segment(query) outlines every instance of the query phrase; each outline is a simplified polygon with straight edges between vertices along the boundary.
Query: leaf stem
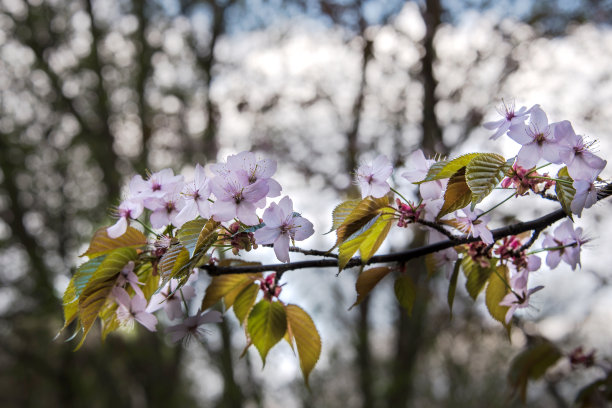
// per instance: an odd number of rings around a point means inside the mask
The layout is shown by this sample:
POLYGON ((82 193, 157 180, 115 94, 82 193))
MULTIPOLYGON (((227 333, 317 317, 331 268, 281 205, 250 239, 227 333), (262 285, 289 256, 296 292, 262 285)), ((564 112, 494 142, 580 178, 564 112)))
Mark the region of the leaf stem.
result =
POLYGON ((154 235, 158 238, 162 237, 161 236, 161 235, 152 230, 150 227, 138 219, 134 219, 134 221, 138 222, 141 226, 142 225, 145 230, 150 233, 154 235))
POLYGON ((408 200, 399 192, 395 189, 391 187, 390 190, 392 191, 399 196, 407 203, 409 203, 409 200, 408 200))
POLYGON ((476 219, 478 219, 481 217, 494 210, 509 200, 517 194, 514 191, 513 193, 502 201, 497 204, 491 208, 477 216, 476 219))

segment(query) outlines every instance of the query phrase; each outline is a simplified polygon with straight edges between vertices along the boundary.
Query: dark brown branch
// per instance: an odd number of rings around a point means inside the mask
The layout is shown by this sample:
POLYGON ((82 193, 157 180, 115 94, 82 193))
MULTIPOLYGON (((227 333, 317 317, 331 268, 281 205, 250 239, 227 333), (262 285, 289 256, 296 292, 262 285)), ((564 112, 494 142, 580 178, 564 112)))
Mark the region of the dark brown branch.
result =
MULTIPOLYGON (((338 261, 334 259, 322 259, 281 264, 226 267, 220 267, 213 265, 206 265, 201 268, 213 276, 228 274, 234 274, 264 272, 283 272, 291 270, 310 268, 338 267, 338 261)), ((382 263, 403 262, 456 246, 481 240, 477 238, 464 236, 459 238, 446 240, 401 252, 389 254, 373 256, 365 265, 382 263)), ((543 230, 554 223, 566 217, 567 213, 560 209, 533 220, 519 223, 492 230, 495 241, 507 236, 519 234, 526 231, 543 230)), ((608 184, 598 192, 598 199, 600 200, 612 195, 612 185, 608 184)), ((346 268, 364 265, 360 257, 354 257, 347 263, 346 268)))
MULTIPOLYGON (((338 255, 330 252, 328 251, 312 250, 308 250, 293 246, 290 246, 289 249, 290 252, 302 253, 302 254, 315 256, 335 258, 337 259, 338 255)), ((265 244, 264 247, 273 248, 273 244, 265 244)))

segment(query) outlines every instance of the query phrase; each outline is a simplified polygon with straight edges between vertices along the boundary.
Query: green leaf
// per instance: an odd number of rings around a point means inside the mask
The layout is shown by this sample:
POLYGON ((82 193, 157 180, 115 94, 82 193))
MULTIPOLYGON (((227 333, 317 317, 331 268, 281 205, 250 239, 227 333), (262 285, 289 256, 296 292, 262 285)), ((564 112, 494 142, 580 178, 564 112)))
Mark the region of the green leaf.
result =
POLYGON ((490 267, 483 267, 479 264, 473 261, 471 257, 467 256, 462 259, 462 266, 467 278, 466 285, 466 289, 474 301, 482 290, 492 274, 496 266, 497 260, 496 258, 490 259, 490 267))
POLYGON ((460 257, 455 263, 452 275, 451 275, 448 292, 447 296, 447 300, 451 317, 452 317, 452 311, 456 289, 459 271, 462 261, 460 257))
POLYGON ((386 238, 390 229, 394 222, 391 209, 383 209, 379 215, 369 223, 365 225, 362 229, 354 233, 352 237, 341 244, 339 250, 339 269, 342 270, 350 260, 355 253, 359 250, 361 254, 361 260, 364 264, 372 257, 382 244, 386 238))
POLYGON ((307 387, 309 383, 309 375, 319 359, 321 351, 321 341, 319 333, 310 316, 302 309, 296 305, 290 304, 285 307, 286 312, 288 332, 290 332, 296 344, 299 357, 301 370, 303 374, 307 387))
POLYGON ((204 227, 208 221, 207 219, 198 218, 187 222, 179 229, 176 235, 179 241, 187 250, 189 254, 189 259, 193 256, 195 251, 197 242, 204 227))
POLYGON ((148 301, 152 296, 159 288, 159 278, 160 278, 158 274, 153 274, 153 268, 151 263, 145 263, 140 266, 136 272, 140 282, 143 282, 142 290, 144 295, 148 301))
POLYGON ((388 208, 391 203, 392 199, 389 195, 381 198, 375 198, 368 196, 359 202, 356 206, 345 219, 343 223, 336 229, 337 239, 334 248, 346 241, 353 238, 354 233, 358 231, 374 218, 381 213, 381 209, 388 208))
POLYGON ((416 296, 416 287, 412 279, 407 275, 402 275, 395 281, 394 288, 397 300, 400 304, 407 312, 409 316, 411 316, 414 303, 416 296))
POLYGON ((102 308, 106 302, 109 295, 116 282, 117 277, 125 265, 130 261, 136 260, 137 256, 136 250, 129 248, 119 248, 109 253, 95 272, 85 287, 79 298, 79 315, 83 331, 83 336, 77 348, 80 348, 102 308))
POLYGON ((239 321, 240 325, 242 325, 246 319, 254 304, 258 294, 260 287, 256 284, 247 284, 236 298, 233 304, 234 313, 239 321))
POLYGON ((362 200, 360 199, 346 201, 336 206, 332 213, 332 217, 333 223, 331 228, 328 234, 340 227, 355 208, 362 200))
POLYGON ((227 295, 236 290, 235 295, 225 300, 226 309, 232 306, 227 303, 232 303, 236 296, 249 284, 263 277, 261 273, 257 273, 255 274, 232 274, 217 276, 213 277, 205 293, 201 306, 201 310, 205 311, 227 295))
POLYGON ((489 153, 483 153, 474 158, 466 167, 466 171, 465 176, 467 184, 472 193, 471 203, 472 201, 472 211, 476 204, 480 202, 499 184, 513 164, 514 158, 506 161, 504 157, 497 154, 489 153))
POLYGON ((439 162, 431 166, 425 179, 414 184, 419 184, 424 182, 449 178, 459 171, 461 169, 465 167, 476 157, 483 153, 469 153, 461 156, 455 159, 448 161, 439 162))
POLYGON ((561 351, 553 344, 547 340, 542 338, 536 338, 535 343, 517 355, 513 360, 511 364, 508 376, 508 380, 515 392, 519 392, 521 400, 525 403, 526 399, 527 385, 529 379, 537 379, 544 375, 548 368, 555 364, 562 355, 561 351))
POLYGON ((485 301, 488 311, 494 319, 506 326, 505 317, 509 308, 499 304, 506 295, 510 293, 509 284, 509 277, 507 265, 499 265, 496 269, 497 273, 494 273, 490 276, 487 288, 485 294, 485 301))
POLYGON ((128 227, 126 233, 117 238, 110 238, 107 234, 107 227, 102 227, 96 231, 90 243, 88 250, 80 256, 87 256, 91 259, 107 253, 119 248, 127 247, 134 248, 144 247, 147 243, 146 238, 142 233, 132 227, 128 227))
POLYGON ((379 281, 383 279, 391 270, 389 267, 383 266, 365 270, 361 272, 357 279, 356 284, 356 291, 358 296, 355 302, 349 309, 351 309, 363 301, 373 288, 377 285, 379 281))
POLYGON ((449 179, 444 196, 444 203, 438 215, 438 218, 449 213, 463 208, 470 204, 472 197, 472 193, 466 181, 465 176, 466 168, 463 167, 454 174, 449 179))
POLYGON ((159 262, 158 270, 163 280, 162 287, 168 281, 183 267, 189 263, 189 252, 182 244, 175 244, 170 246, 159 262))
POLYGON ((99 314, 102 326, 101 336, 103 341, 105 340, 108 334, 116 330, 120 327, 120 323, 117 317, 116 313, 118 306, 116 302, 107 299, 99 314))
POLYGON ((270 349, 282 339, 287 329, 287 317, 285 309, 279 301, 271 302, 263 299, 254 306, 250 313, 248 318, 247 329, 252 342, 259 352, 265 367, 266 357, 270 349))
MULTIPOLYGON (((562 183, 557 181, 555 184, 555 191, 558 199, 564 211, 568 216, 569 218, 573 220, 571 209, 571 203, 575 195, 575 190, 572 184, 562 183)), ((567 167, 562 167, 557 174, 557 178, 561 180, 568 181, 569 183, 573 183, 573 179, 569 175, 567 167)))

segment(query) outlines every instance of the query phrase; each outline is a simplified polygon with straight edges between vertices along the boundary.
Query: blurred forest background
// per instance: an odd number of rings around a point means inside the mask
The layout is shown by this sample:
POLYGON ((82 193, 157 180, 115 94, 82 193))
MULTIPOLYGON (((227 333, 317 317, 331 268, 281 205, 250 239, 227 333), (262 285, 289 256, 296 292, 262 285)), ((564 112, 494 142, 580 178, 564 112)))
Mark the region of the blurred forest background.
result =
MULTIPOLYGON (((380 288, 358 308, 346 311, 354 299, 354 272, 346 271, 336 279, 334 269, 286 274, 286 292, 312 314, 322 333, 324 353, 311 378, 312 393, 305 389, 296 361, 288 347, 273 350, 263 371, 256 353, 239 360, 245 337, 231 316, 212 331, 206 344, 192 343, 187 348, 170 346, 162 333, 114 334, 103 344, 92 334, 81 351, 73 352, 74 344, 52 339, 62 325, 61 296, 79 256, 95 229, 111 223, 108 209, 119 202, 122 185, 132 174, 169 167, 188 175, 197 162, 204 164, 242 150, 253 150, 279 160, 279 179, 299 210, 314 221, 318 234, 330 228, 332 207, 352 192, 351 172, 359 162, 386 153, 399 168, 411 151, 422 147, 428 155, 476 151, 502 151, 503 143, 493 147, 481 125, 504 97, 525 105, 541 104, 553 121, 570 119, 578 132, 601 138, 600 153, 612 152, 610 134, 612 115, 612 2, 592 0, 419 1, 375 0, 0 0, 0 405, 4 407, 157 407, 180 406, 241 407, 402 407, 411 406, 466 407, 513 406, 505 380, 509 362, 528 335, 545 334, 569 351, 579 343, 603 356, 611 354, 609 267, 612 255, 602 250, 610 241, 605 204, 586 212, 594 242, 581 271, 541 274, 548 290, 509 340, 502 329, 459 289, 452 321, 446 305, 444 276, 430 282, 419 279, 419 294, 411 319, 395 304, 390 287, 380 288)), ((568 366, 530 388, 528 405, 566 407, 587 377, 602 374, 596 370, 567 379, 568 366)), ((423 243, 422 233, 404 232, 387 251, 423 243)), ((553 207, 509 211, 506 219, 528 219, 553 207)), ((330 236, 309 240, 305 246, 327 250, 330 236)))

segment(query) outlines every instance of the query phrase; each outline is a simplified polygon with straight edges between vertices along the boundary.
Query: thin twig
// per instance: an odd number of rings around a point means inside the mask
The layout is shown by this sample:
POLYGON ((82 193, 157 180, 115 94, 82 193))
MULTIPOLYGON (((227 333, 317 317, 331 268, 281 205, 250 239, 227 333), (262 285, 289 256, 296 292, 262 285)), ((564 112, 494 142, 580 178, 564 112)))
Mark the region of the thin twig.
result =
MULTIPOLYGON (((303 253, 301 254, 316 256, 335 258, 337 259, 339 255, 329 252, 330 251, 312 250, 303 249, 295 246, 290 246, 289 249, 290 252, 303 253)), ((273 244, 264 244, 263 247, 273 248, 273 244)))

